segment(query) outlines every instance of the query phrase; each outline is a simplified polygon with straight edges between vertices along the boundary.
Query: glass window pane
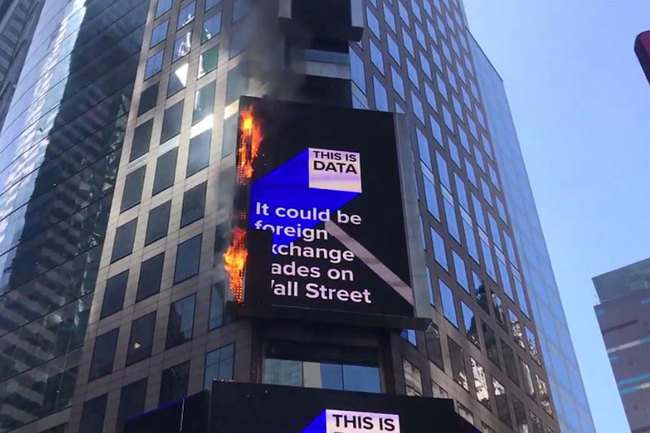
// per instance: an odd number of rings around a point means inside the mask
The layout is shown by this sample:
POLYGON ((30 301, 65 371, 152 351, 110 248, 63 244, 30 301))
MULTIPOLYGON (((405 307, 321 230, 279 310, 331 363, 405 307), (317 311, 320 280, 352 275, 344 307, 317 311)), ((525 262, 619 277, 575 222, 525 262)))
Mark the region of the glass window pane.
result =
POLYGON ((190 31, 180 36, 175 40, 174 45, 172 59, 172 63, 190 53, 191 48, 192 36, 192 32, 190 31))
POLYGON ((123 212, 131 208, 140 203, 142 194, 146 165, 130 173, 126 176, 121 205, 120 212, 123 212))
POLYGON ((226 286, 225 281, 222 281, 213 285, 211 291, 210 309, 209 320, 209 330, 215 329, 224 323, 224 310, 226 295, 226 286))
POLYGON ((495 317, 497 321, 503 328, 507 330, 505 313, 502 300, 499 296, 492 292, 492 300, 494 311, 495 317))
POLYGON ((171 205, 171 201, 162 204, 151 210, 149 214, 145 239, 145 245, 147 245, 166 236, 167 234, 171 205))
POLYGON ((549 415, 553 415, 552 405, 549 392, 545 381, 536 374, 535 373, 535 377, 539 394, 539 399, 541 404, 543 408, 549 415))
POLYGON ((169 75, 169 82, 167 90, 167 96, 170 96, 185 88, 187 82, 187 78, 189 67, 189 65, 186 61, 185 63, 178 65, 174 71, 169 75))
POLYGON ((198 77, 199 78, 212 71, 216 69, 218 64, 218 52, 219 46, 216 46, 205 51, 201 54, 199 62, 198 77))
POLYGON ((140 414, 144 412, 147 384, 147 378, 144 378, 121 388, 120 399, 116 423, 116 431, 122 431, 123 429, 125 420, 140 414))
POLYGON ((105 290, 100 317, 103 318, 122 310, 129 272, 127 270, 108 279, 105 290))
POLYGON ((233 378, 234 356, 234 344, 228 345, 207 353, 206 358, 204 382, 204 389, 211 389, 212 380, 229 380, 233 378))
MULTIPOLYGON (((149 151, 152 129, 153 123, 153 119, 151 119, 135 128, 131 149, 129 161, 130 162, 141 156, 145 154, 149 151)), ((144 166, 141 171, 144 173, 144 166)))
POLYGON ((188 341, 192 338, 193 332, 195 302, 196 296, 192 295, 171 304, 167 333, 166 348, 170 348, 188 341))
MULTIPOLYGON (((423 177, 425 197, 427 209, 432 216, 436 218, 436 220, 440 221, 440 212, 438 204, 436 192, 434 184, 428 177, 425 176, 423 177)), ((434 252, 435 250, 435 244, 434 246, 434 252)))
POLYGON ((185 192, 183 199, 181 218, 181 228, 193 222, 203 218, 204 212, 206 193, 206 182, 205 182, 185 192))
POLYGON ((79 430, 80 432, 99 433, 104 432, 103 428, 107 399, 107 393, 84 402, 80 421, 79 430))
POLYGON ((233 14, 232 21, 233 23, 239 20, 245 16, 249 11, 251 7, 251 0, 236 0, 233 4, 233 14))
POLYGON ((166 38, 169 25, 169 19, 166 19, 157 25, 153 28, 151 37, 150 42, 150 47, 152 47, 163 41, 166 38))
POLYGON ((156 313, 155 311, 132 321, 129 345, 127 349, 126 364, 127 366, 147 358, 151 355, 156 317, 156 313))
POLYGON ((520 364, 524 381, 524 388, 527 394, 535 400, 535 392, 533 380, 531 370, 528 364, 520 358, 520 364))
POLYGON ((131 254, 133 247, 133 245, 137 223, 137 218, 136 218, 128 222, 117 228, 111 257, 111 263, 116 261, 131 254))
POLYGON ((221 30, 222 13, 220 12, 213 16, 206 19, 203 24, 202 38, 201 41, 203 43, 211 39, 219 34, 221 30))
POLYGON ((199 273, 201 242, 202 235, 198 235, 178 245, 174 276, 174 284, 179 283, 199 273))
POLYGON ((441 302, 443 308, 443 312, 446 319, 456 327, 458 327, 457 315, 456 313, 454 299, 452 291, 445 282, 439 279, 438 281, 440 290, 441 302))
POLYGON ((210 129, 190 139, 187 167, 186 172, 186 178, 205 168, 209 165, 210 157, 210 150, 212 130, 210 129))
POLYGON ((96 337, 90 369, 89 377, 89 381, 111 373, 113 365, 115 351, 119 329, 116 328, 101 335, 96 337))
POLYGON ((167 108, 164 113, 163 120, 161 135, 161 144, 180 133, 182 116, 183 110, 183 101, 179 101, 179 102, 170 107, 167 108))
POLYGON ((448 337, 448 344, 450 357, 450 361, 452 370, 452 379, 466 390, 469 390, 467 376, 463 351, 461 347, 454 341, 448 337))
POLYGON ((214 81, 203 86, 203 87, 196 91, 193 111, 192 124, 194 125, 212 115, 214 109, 216 82, 214 81))
POLYGON ((386 90, 379 80, 375 77, 373 77, 373 85, 375 97, 375 106, 377 110, 384 111, 389 111, 388 100, 386 90))
POLYGON ((145 73, 144 78, 145 80, 153 76, 158 73, 162 70, 162 66, 164 53, 164 50, 161 50, 148 58, 145 67, 145 73))
POLYGON ((448 271, 448 266, 446 252, 445 244, 444 240, 432 226, 430 229, 432 240, 434 253, 434 257, 437 263, 444 269, 448 271))
POLYGON ((511 427, 512 425, 510 415, 510 411, 507 397, 504 386, 497 380, 493 377, 493 385, 497 409, 497 413, 500 420, 505 424, 511 427))
POLYGON ((302 362, 297 360, 284 360, 267 358, 264 361, 263 384, 271 384, 293 386, 303 386, 302 373, 302 362))
POLYGON ((523 326, 516 314, 512 310, 508 309, 508 313, 509 317, 512 334, 514 339, 516 343, 524 349, 526 349, 526 345, 524 341, 523 330, 523 326))
POLYGON ((377 393, 381 392, 379 370, 377 367, 354 365, 343 365, 343 376, 344 390, 350 391, 373 392, 377 393))
POLYGON ((223 1, 221 0, 206 0, 205 5, 205 9, 206 11, 221 3, 223 1))
POLYGON ((463 317, 463 321, 465 329, 465 332, 469 340, 475 345, 480 348, 478 333, 478 324, 473 311, 465 302, 461 301, 461 306, 463 317))
POLYGON ((484 322, 482 322, 483 337, 489 359, 496 365, 500 368, 500 363, 497 345, 496 337, 494 331, 484 322))
POLYGON ((431 327, 426 330, 424 334, 427 353, 428 358, 441 369, 444 370, 444 358, 442 353, 441 340, 439 331, 436 325, 432 324, 431 327))
POLYGON ((187 5, 182 8, 179 12, 177 27, 178 30, 193 21, 195 16, 195 2, 193 1, 187 5))
POLYGON ((518 374, 517 372, 516 363, 513 350, 508 344, 501 340, 502 351, 507 375, 511 380, 517 384, 519 384, 518 374))
POLYGON ((164 190, 172 186, 174 183, 177 155, 177 148, 175 148, 158 157, 153 185, 152 195, 155 195, 164 190))
POLYGON ((240 96, 248 92, 248 74, 244 63, 241 63, 229 71, 228 70, 227 78, 226 101, 226 105, 238 100, 240 96))
POLYGON ((484 369, 477 361, 470 357, 470 361, 474 383, 475 395, 478 401, 489 409, 491 408, 490 403, 490 396, 487 383, 488 379, 484 369))
POLYGON ((365 69, 364 64, 360 57, 351 49, 349 51, 350 61, 350 65, 352 80, 359 88, 364 94, 366 92, 365 69))
POLYGON ((162 375, 161 386, 159 398, 159 404, 163 404, 187 395, 189 376, 190 362, 188 361, 163 370, 162 375))
POLYGON ((156 104, 159 86, 159 82, 157 82, 141 92, 139 104, 138 109, 138 115, 142 114, 153 108, 156 104))
POLYGON ((467 276, 467 273, 464 260, 452 249, 452 255, 454 264, 454 268, 456 276, 456 280, 461 287, 468 293, 470 292, 469 283, 467 276))
POLYGON ((160 288, 164 258, 164 252, 148 259, 141 264, 140 273, 136 297, 136 303, 151 296, 159 292, 160 288))
POLYGON ((422 396, 423 394, 421 375, 420 370, 407 360, 403 358, 403 370, 405 382, 406 390, 406 395, 411 396, 422 396))
POLYGON ((173 0, 158 0, 158 1, 156 9, 155 18, 157 18, 166 12, 171 9, 172 4, 173 0))

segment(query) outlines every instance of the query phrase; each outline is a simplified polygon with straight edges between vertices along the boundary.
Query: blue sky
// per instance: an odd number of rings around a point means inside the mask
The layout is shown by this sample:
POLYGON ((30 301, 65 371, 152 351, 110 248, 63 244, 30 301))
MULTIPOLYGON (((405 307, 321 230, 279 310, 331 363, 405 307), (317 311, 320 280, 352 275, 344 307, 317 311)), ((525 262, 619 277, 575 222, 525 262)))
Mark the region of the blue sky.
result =
POLYGON ((464 0, 470 29, 504 80, 546 239, 598 433, 625 433, 629 430, 592 308, 598 301, 591 281, 592 277, 650 256, 650 89, 633 52, 634 36, 650 27, 650 0, 542 0, 464 0))

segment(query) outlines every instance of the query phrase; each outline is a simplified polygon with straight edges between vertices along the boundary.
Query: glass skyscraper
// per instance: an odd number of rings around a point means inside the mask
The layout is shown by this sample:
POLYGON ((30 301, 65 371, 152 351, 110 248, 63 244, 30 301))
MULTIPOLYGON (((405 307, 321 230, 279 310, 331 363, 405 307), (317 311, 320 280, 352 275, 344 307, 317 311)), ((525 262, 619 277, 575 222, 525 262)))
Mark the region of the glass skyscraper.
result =
POLYGON ((537 279, 549 279, 548 260, 533 267, 528 247, 543 245, 543 238, 522 239, 529 226, 519 218, 534 214, 534 207, 517 210, 520 190, 510 183, 523 172, 511 174, 507 155, 518 145, 496 125, 502 115, 510 122, 504 99, 492 87, 495 73, 484 64, 467 29, 462 4, 457 0, 119 0, 46 0, 0 138, 0 432, 67 433, 120 432, 125 419, 205 388, 215 379, 403 394, 455 399, 457 411, 483 432, 593 432, 578 372, 569 369, 567 386, 556 367, 576 368, 554 282, 538 287, 537 279), (222 257, 231 233, 239 104, 242 94, 399 113, 407 131, 400 135, 401 154, 409 156, 402 169, 417 190, 416 211, 419 273, 427 283, 416 289, 417 311, 433 321, 427 330, 398 330, 232 316, 232 298, 222 257), (555 346, 564 349, 560 361, 552 359, 555 346), (542 305, 537 290, 553 295, 542 305))

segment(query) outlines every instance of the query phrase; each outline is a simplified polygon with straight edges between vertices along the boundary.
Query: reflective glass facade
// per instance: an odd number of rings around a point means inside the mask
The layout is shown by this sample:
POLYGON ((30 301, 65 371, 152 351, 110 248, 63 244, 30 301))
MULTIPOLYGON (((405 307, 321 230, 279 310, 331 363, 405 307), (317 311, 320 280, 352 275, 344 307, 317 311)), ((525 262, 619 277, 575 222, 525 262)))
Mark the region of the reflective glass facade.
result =
POLYGON ((525 167, 502 80, 476 42, 472 38, 471 45, 477 69, 477 75, 485 104, 489 129, 495 144, 495 155, 498 162, 506 200, 521 264, 521 273, 528 289, 533 315, 536 321, 539 341, 562 433, 595 433, 594 426, 563 309, 525 167))

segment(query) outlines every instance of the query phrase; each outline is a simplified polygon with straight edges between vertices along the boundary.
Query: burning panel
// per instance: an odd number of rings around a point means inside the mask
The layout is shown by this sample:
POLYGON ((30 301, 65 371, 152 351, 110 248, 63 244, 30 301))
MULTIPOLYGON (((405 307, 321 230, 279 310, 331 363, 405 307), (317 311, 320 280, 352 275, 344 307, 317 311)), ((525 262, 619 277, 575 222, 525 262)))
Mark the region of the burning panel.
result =
POLYGON ((394 124, 392 114, 249 98, 242 98, 237 155, 237 188, 232 243, 224 256, 234 299, 256 311, 272 311, 271 315, 312 319, 344 320, 345 314, 380 316, 413 317, 414 313, 394 124))

